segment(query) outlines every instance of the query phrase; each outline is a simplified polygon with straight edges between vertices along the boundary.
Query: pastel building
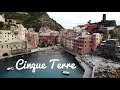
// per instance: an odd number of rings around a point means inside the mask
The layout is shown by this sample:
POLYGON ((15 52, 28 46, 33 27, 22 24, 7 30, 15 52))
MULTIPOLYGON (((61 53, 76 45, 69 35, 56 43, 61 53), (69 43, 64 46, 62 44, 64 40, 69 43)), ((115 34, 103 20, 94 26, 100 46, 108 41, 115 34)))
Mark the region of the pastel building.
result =
POLYGON ((91 35, 84 35, 84 34, 75 38, 74 41, 73 50, 77 53, 81 55, 89 54, 90 52, 96 49, 99 44, 100 44, 102 40, 102 37, 99 33, 95 33, 91 35))
POLYGON ((39 31, 39 44, 52 45, 58 44, 60 41, 59 32, 57 31, 51 30, 47 27, 41 27, 39 31))
POLYGON ((88 35, 84 36, 80 36, 76 38, 75 37, 74 44, 73 48, 75 52, 81 55, 88 54, 89 54, 92 49, 92 36, 91 35, 88 35))
POLYGON ((3 56, 8 56, 16 54, 18 54, 26 52, 27 48, 26 43, 27 45, 26 41, 18 40, 19 39, 13 40, 3 40, 5 39, 2 40, 1 38, 0 43, 0 57, 3 56))
POLYGON ((25 34, 26 40, 28 44, 28 46, 27 44, 28 48, 36 48, 39 43, 39 37, 37 32, 33 31, 33 28, 29 28, 28 31, 27 29, 25 34))
POLYGON ((71 38, 67 38, 66 43, 66 48, 70 50, 73 50, 74 41, 75 37, 69 37, 71 38))
POLYGON ((49 35, 43 34, 45 35, 39 35, 39 42, 40 44, 53 45, 57 44, 57 39, 58 37, 57 36, 49 35))
POLYGON ((0 30, 0 39, 11 40, 19 39, 25 41, 25 30, 27 29, 22 26, 24 25, 20 25, 19 29, 15 30, 0 30))
POLYGON ((99 33, 93 33, 92 36, 93 42, 93 46, 92 47, 94 51, 96 49, 99 44, 100 46, 101 41, 102 43, 103 36, 99 33))
POLYGON ((72 29, 63 29, 60 31, 60 35, 61 45, 65 47, 66 47, 67 38, 69 38, 75 36, 76 36, 76 32, 72 29))

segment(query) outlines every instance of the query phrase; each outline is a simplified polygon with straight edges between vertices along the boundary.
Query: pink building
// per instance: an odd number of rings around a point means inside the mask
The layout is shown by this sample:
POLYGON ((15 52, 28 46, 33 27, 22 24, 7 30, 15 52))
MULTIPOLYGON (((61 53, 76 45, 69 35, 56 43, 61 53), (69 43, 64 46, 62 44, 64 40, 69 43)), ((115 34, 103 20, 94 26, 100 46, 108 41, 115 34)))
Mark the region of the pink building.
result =
POLYGON ((92 51, 92 43, 93 45, 92 40, 92 36, 91 35, 88 35, 84 36, 80 36, 74 39, 74 43, 73 48, 75 52, 81 55, 88 54, 92 51))
POLYGON ((39 42, 40 44, 53 45, 57 44, 57 40, 58 42, 57 38, 58 40, 58 36, 52 36, 48 35, 50 36, 44 35, 39 35, 39 42))
POLYGON ((102 39, 102 38, 101 34, 97 33, 95 33, 91 35, 78 36, 76 39, 75 37, 74 41, 73 50, 77 53, 81 55, 89 54, 91 51, 95 50, 100 43, 101 43, 102 39))
POLYGON ((37 33, 33 31, 28 31, 28 33, 27 31, 25 35, 27 43, 33 47, 31 48, 36 48, 39 43, 39 40, 38 33, 37 33))

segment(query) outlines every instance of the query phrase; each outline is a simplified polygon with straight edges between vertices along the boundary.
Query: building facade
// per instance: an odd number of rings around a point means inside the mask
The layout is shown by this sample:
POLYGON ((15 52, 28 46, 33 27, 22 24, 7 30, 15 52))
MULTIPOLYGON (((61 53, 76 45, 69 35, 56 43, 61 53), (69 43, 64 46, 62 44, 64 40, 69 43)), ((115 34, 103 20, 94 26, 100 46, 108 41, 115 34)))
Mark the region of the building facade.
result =
POLYGON ((59 32, 58 31, 50 30, 49 28, 45 27, 41 27, 39 31, 39 44, 52 45, 58 44, 60 41, 59 32))
POLYGON ((75 37, 69 37, 71 38, 67 38, 66 43, 66 48, 73 51, 73 49, 74 41, 75 37))
POLYGON ((88 35, 84 36, 80 36, 76 38, 75 37, 74 44, 73 48, 75 52, 76 53, 77 53, 81 55, 89 54, 92 50, 92 36, 91 35, 88 35))
POLYGON ((26 30, 25 37, 28 44, 28 48, 36 48, 38 46, 39 42, 39 36, 37 32, 33 31, 33 28, 28 28, 30 29, 26 30))
POLYGON ((0 15, 0 22, 4 22, 3 23, 5 22, 4 14, 2 15, 0 15))
POLYGON ((89 35, 82 34, 82 35, 77 37, 74 39, 73 50, 77 53, 81 55, 89 54, 90 52, 96 50, 97 46, 101 43, 102 39, 102 38, 101 34, 97 33, 93 33, 95 34, 89 35))
POLYGON ((93 42, 92 49, 95 50, 96 49, 99 44, 100 46, 101 41, 102 43, 103 36, 99 33, 93 33, 92 36, 93 42))
POLYGON ((27 29, 22 26, 24 25, 20 25, 19 29, 15 30, 0 30, 0 39, 11 40, 16 40, 17 39, 25 41, 25 30, 27 29))
POLYGON ((10 41, 6 40, 2 40, 1 38, 0 43, 0 56, 5 56, 6 55, 7 56, 17 54, 23 53, 27 51, 27 46, 25 45, 27 45, 26 41, 22 41, 17 39, 15 40, 8 40, 10 41))

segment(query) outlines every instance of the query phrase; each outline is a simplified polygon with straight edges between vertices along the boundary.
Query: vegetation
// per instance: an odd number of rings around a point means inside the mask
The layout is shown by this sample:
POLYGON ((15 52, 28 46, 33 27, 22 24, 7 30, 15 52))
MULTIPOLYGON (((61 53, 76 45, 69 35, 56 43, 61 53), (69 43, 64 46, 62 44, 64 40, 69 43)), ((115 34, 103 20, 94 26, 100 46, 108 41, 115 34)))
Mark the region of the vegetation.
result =
POLYGON ((4 14, 5 18, 10 19, 15 19, 16 21, 16 23, 21 23, 27 28, 35 28, 35 31, 38 32, 40 27, 43 26, 51 28, 50 29, 58 31, 58 30, 63 28, 61 25, 54 20, 50 18, 48 14, 45 12, 0 12, 0 14, 4 14))

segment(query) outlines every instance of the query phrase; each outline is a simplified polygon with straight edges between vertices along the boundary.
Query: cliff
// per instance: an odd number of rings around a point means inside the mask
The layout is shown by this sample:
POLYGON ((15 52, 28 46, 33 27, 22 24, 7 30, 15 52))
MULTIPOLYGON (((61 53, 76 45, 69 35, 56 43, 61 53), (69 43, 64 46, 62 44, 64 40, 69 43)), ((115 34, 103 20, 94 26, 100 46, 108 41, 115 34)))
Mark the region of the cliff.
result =
POLYGON ((61 25, 51 18, 49 16, 46 12, 0 12, 0 14, 4 14, 5 18, 10 19, 15 19, 17 23, 21 23, 27 28, 34 28, 35 31, 38 32, 40 27, 43 26, 51 28, 50 29, 58 31, 63 28, 61 25))

